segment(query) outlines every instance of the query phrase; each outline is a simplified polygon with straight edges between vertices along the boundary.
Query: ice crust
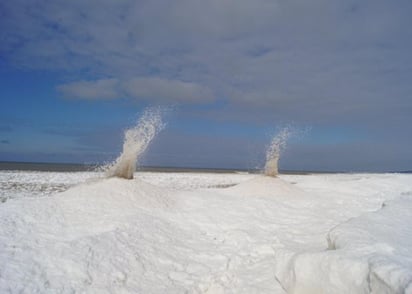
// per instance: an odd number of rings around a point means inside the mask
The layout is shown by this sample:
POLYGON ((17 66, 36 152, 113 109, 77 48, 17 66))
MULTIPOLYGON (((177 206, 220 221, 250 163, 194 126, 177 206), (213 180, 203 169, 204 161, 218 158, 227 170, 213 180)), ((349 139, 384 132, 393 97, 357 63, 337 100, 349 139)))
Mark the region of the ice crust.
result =
POLYGON ((84 182, 91 178, 96 178, 103 175, 101 173, 91 172, 46 172, 24 171, 0 171, 0 203, 5 202, 10 199, 28 197, 40 197, 53 195, 57 192, 62 192, 77 184, 84 182))
POLYGON ((328 250, 321 251, 283 254, 278 260, 283 259, 279 267, 277 275, 286 289, 291 293, 411 293, 412 289, 412 230, 410 225, 411 221, 412 201, 411 197, 403 197, 389 202, 375 212, 366 213, 341 224, 331 230, 327 235, 328 245, 328 250))
MULTIPOLYGON (((5 186, 0 186, 8 200, 0 205, 0 293, 218 293, 411 293, 412 267, 412 175, 389 174, 281 175, 277 178, 244 174, 148 173, 136 173, 133 181, 115 178, 103 179, 98 175, 85 173, 77 176, 62 173, 56 179, 45 173, 29 174, 20 172, 24 181, 42 183, 42 178, 52 183, 70 183, 71 187, 65 192, 29 197, 5 186)), ((0 172, 1 182, 16 181, 16 174, 0 172)))

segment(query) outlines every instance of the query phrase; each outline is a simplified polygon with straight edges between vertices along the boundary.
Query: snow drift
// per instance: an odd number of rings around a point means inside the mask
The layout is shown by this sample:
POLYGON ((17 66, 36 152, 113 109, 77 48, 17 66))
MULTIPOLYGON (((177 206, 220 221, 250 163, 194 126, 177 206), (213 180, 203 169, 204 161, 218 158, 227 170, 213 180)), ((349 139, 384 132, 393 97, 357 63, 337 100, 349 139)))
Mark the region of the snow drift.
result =
POLYGON ((46 196, 12 198, 0 205, 0 292, 51 293, 93 292, 103 293, 328 293, 410 293, 412 236, 410 231, 412 186, 411 175, 281 175, 275 178, 251 175, 217 174, 141 173, 137 179, 106 178, 88 181, 64 192, 46 196), (388 204, 381 209, 383 201, 388 204))
POLYGON ((412 197, 410 192, 404 192, 394 200, 386 202, 377 211, 366 213, 342 223, 330 230, 326 237, 328 247, 320 251, 312 251, 294 252, 284 248, 276 253, 278 261, 276 275, 279 280, 288 293, 374 293, 412 293, 412 229, 410 225, 412 218, 412 197))

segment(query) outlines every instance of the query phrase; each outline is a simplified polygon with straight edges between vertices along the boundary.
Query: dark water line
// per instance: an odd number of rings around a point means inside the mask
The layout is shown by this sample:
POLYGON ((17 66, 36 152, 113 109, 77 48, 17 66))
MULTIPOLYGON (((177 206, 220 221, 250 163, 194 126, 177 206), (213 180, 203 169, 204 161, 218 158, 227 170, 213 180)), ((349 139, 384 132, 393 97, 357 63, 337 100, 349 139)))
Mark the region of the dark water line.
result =
MULTIPOLYGON (((14 170, 23 171, 57 172, 74 172, 95 171, 99 169, 97 168, 104 165, 98 164, 89 164, 67 163, 53 163, 31 162, 4 162, 0 161, 0 171, 10 171, 14 170)), ((256 174, 262 173, 262 169, 245 169, 239 168, 235 169, 231 168, 207 168, 185 167, 175 167, 153 166, 140 166, 136 171, 151 172, 193 172, 216 173, 229 173, 244 172, 256 174)), ((380 173, 378 172, 368 172, 354 171, 350 172, 346 171, 330 171, 308 170, 284 170, 280 169, 280 174, 324 174, 347 173, 380 173)), ((385 173, 412 173, 412 171, 390 171, 385 173)))
POLYGON ((0 162, 0 170, 8 170, 31 171, 39 171, 62 172, 71 172, 88 171, 92 171, 96 169, 97 165, 80 164, 68 163, 50 163, 28 162, 0 162))

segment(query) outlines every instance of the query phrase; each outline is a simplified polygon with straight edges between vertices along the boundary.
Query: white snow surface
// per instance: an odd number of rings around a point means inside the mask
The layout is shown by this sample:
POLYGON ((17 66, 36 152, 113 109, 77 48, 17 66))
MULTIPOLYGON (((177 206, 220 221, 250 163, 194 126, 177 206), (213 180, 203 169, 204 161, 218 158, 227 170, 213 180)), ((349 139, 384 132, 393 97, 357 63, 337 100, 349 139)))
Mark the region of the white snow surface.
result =
POLYGON ((99 173, 0 172, 0 196, 4 199, 0 206, 0 293, 412 293, 412 174, 343 174, 281 175, 277 178, 245 174, 180 173, 137 172, 133 180, 103 177, 99 173))

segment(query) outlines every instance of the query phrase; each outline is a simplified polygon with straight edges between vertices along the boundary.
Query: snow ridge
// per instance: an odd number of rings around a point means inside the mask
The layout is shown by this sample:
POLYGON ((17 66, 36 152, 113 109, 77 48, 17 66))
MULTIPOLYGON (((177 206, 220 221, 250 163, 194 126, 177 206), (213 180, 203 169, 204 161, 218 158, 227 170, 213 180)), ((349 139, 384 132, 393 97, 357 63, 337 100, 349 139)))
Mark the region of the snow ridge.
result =
POLYGON ((289 293, 412 293, 412 227, 408 225, 412 219, 412 197, 402 196, 394 200, 385 202, 380 210, 363 214, 338 225, 327 234, 328 250, 317 252, 305 252, 293 254, 283 257, 286 262, 277 273, 279 280, 289 293))

